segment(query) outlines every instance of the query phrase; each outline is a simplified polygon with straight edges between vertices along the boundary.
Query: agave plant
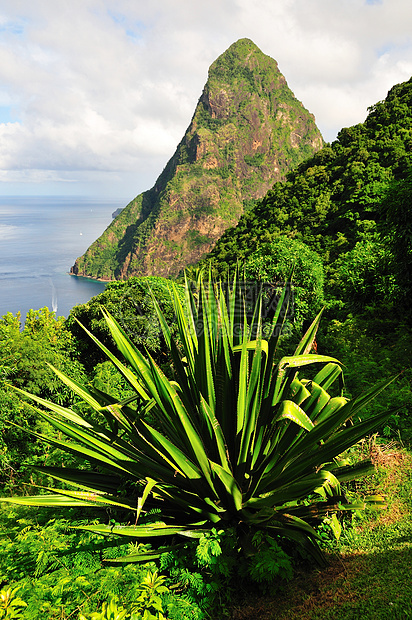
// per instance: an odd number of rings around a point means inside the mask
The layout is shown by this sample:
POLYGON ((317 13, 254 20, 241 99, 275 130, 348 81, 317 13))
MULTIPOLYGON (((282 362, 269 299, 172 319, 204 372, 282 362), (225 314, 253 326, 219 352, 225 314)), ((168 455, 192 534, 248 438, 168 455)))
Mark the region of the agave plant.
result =
MULTIPOLYGON (((179 340, 175 341, 158 305, 157 310, 163 335, 173 361, 173 380, 167 377, 149 355, 138 350, 111 315, 101 309, 122 359, 112 353, 89 334, 122 373, 136 394, 123 403, 92 387, 84 387, 55 369, 58 376, 97 413, 89 417, 23 392, 39 404, 38 413, 67 440, 42 437, 46 442, 88 460, 92 468, 79 470, 44 467, 36 468, 64 485, 59 489, 47 487, 42 495, 7 500, 37 506, 112 506, 133 511, 134 525, 93 525, 88 528, 96 532, 146 539, 183 536, 198 537, 212 528, 234 528, 246 552, 253 534, 260 529, 273 536, 281 535, 301 544, 318 562, 323 563, 313 522, 333 515, 338 511, 363 508, 364 503, 347 505, 340 484, 371 472, 370 461, 347 465, 338 458, 345 450, 376 429, 390 413, 359 422, 357 413, 386 386, 382 384, 350 402, 342 395, 343 381, 341 365, 336 359, 311 352, 321 315, 313 321, 293 355, 279 358, 277 352, 288 287, 284 288, 269 326, 262 327, 262 295, 258 295, 251 314, 244 290, 236 278, 228 285, 200 280, 194 292, 186 281, 186 296, 183 303, 171 284, 179 340), (144 513, 156 506, 161 512, 156 523, 145 522, 144 513), (119 489, 140 488, 139 496, 119 489), (300 375, 310 370, 309 380, 300 375), (136 483, 125 487, 124 480, 136 483)), ((128 561, 146 559, 145 552, 124 557, 128 561)))

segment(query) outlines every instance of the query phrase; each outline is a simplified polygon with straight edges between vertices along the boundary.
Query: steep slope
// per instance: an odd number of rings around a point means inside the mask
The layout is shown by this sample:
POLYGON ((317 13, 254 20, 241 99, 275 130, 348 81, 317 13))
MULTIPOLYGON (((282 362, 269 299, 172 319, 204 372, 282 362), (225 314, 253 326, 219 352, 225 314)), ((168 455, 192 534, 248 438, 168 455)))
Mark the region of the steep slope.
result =
MULTIPOLYGON (((390 253, 395 252, 398 261, 407 265, 410 274, 411 256, 411 209, 410 201, 412 182, 412 78, 407 82, 393 86, 385 100, 371 107, 366 122, 342 130, 332 145, 327 145, 287 175, 286 182, 276 184, 258 204, 241 218, 236 228, 227 230, 202 263, 213 265, 215 275, 221 275, 265 246, 267 254, 269 246, 284 236, 302 241, 322 256, 325 265, 327 290, 345 305, 350 295, 353 312, 387 297, 389 289, 393 286, 393 274, 400 269, 394 266, 390 253)), ((398 284, 398 299, 405 292, 408 279, 404 273, 398 284)))
POLYGON ((176 151, 157 180, 153 188, 137 196, 118 216, 101 236, 72 267, 72 274, 104 279, 124 279, 134 275, 150 275, 175 276, 184 266, 194 263, 209 251, 227 228, 236 224, 242 214, 267 192, 274 182, 285 178, 286 172, 321 148, 323 141, 312 115, 295 99, 275 61, 261 52, 251 40, 242 39, 235 43, 213 63, 190 125, 176 151))
POLYGON ((213 260, 222 273, 241 257, 246 257, 260 244, 269 241, 279 235, 285 235, 303 240, 329 260, 333 260, 338 254, 353 247, 368 227, 374 228, 374 224, 379 217, 380 205, 391 182, 407 178, 412 168, 412 78, 407 82, 394 86, 389 92, 386 99, 371 107, 366 122, 340 130, 336 141, 322 149, 287 175, 287 182, 277 183, 255 207, 241 218, 236 228, 227 230, 205 261, 213 260))

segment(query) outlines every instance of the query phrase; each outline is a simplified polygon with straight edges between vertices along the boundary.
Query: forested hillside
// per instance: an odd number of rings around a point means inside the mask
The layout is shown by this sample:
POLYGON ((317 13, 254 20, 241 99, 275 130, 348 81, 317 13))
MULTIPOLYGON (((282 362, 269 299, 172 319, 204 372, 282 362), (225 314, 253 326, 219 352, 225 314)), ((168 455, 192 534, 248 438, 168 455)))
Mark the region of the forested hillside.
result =
MULTIPOLYGON (((302 242, 319 255, 325 267, 325 288, 329 301, 336 309, 339 302, 348 311, 358 312, 374 303, 392 300, 400 301, 410 291, 411 220, 412 122, 412 80, 392 88, 386 99, 372 107, 365 122, 343 130, 339 133, 336 141, 326 146, 288 175, 286 183, 276 183, 273 188, 255 208, 243 216, 236 228, 227 230, 203 264, 212 263, 215 274, 224 274, 238 262, 250 258, 256 251, 268 255, 282 237, 302 242)), ((407 310, 402 304, 402 312, 407 310)))

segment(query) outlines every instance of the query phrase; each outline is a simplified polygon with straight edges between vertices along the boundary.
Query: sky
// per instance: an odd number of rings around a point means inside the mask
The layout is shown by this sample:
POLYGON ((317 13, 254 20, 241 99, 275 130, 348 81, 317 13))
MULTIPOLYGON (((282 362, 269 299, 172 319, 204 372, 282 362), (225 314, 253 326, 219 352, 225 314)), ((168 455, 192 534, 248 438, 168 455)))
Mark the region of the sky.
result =
POLYGON ((266 54, 275 59, 294 94, 314 116, 325 140, 334 141, 340 129, 364 121, 368 107, 383 99, 392 86, 412 77, 412 0, 9 0, 0 0, 0 195, 60 195, 129 200, 152 186, 183 136, 204 86, 210 64, 235 41, 246 36, 266 54))

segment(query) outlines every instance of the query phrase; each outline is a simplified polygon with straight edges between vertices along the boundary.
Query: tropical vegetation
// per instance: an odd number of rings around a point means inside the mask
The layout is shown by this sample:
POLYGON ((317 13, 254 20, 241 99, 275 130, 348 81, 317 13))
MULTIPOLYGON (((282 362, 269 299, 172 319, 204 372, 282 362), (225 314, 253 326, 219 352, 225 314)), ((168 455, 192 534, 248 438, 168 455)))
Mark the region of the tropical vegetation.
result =
POLYGON ((199 537, 214 527, 221 529, 234 528, 242 549, 249 554, 255 534, 261 530, 299 542, 320 564, 322 559, 316 544, 317 534, 307 521, 320 520, 323 515, 355 508, 345 502, 340 483, 370 472, 370 462, 351 465, 339 461, 339 455, 363 437, 377 429, 390 414, 385 412, 360 423, 356 414, 385 386, 379 385, 352 402, 342 396, 342 369, 335 359, 311 352, 320 316, 312 324, 293 355, 275 359, 284 319, 287 287, 282 293, 264 338, 262 319, 262 296, 248 308, 248 290, 244 290, 244 282, 236 279, 227 287, 200 279, 198 291, 194 293, 186 282, 186 299, 183 307, 175 290, 173 296, 179 340, 174 339, 164 315, 158 310, 162 331, 173 362, 174 379, 167 378, 151 356, 144 356, 108 312, 102 310, 113 338, 127 365, 92 336, 134 390, 134 395, 119 401, 110 394, 84 386, 55 368, 56 374, 95 412, 93 418, 21 390, 24 395, 52 411, 51 415, 38 408, 38 415, 71 441, 42 436, 46 442, 78 457, 84 455, 93 467, 79 469, 38 466, 37 470, 76 489, 53 489, 53 493, 8 500, 34 506, 116 506, 135 513, 136 526, 90 525, 93 531, 146 539, 170 536, 199 537), (138 524, 140 514, 146 515, 148 509, 157 509, 155 524, 138 524), (300 377, 298 373, 315 364, 322 365, 313 378, 300 377), (326 392, 335 381, 341 382, 335 397, 326 392), (132 483, 138 487, 120 496, 119 489, 132 483))
MULTIPOLYGON (((9 313, 0 319, 0 485, 0 618, 105 619, 285 618, 406 618, 410 616, 411 456, 411 393, 410 234, 412 81, 393 87, 386 100, 373 107, 365 123, 342 131, 336 141, 299 166, 241 219, 201 266, 189 267, 176 282, 153 276, 109 283, 103 294, 74 309, 66 320, 45 308, 31 311, 24 320, 9 313)), ((260 163, 248 158, 248 167, 260 163)))
POLYGON ((106 323, 123 361, 89 332, 90 336, 126 380, 133 394, 121 400, 102 390, 85 385, 54 367, 55 373, 84 403, 71 409, 18 388, 21 394, 35 401, 37 417, 53 426, 55 433, 30 432, 37 439, 75 458, 79 467, 37 465, 34 470, 61 484, 42 486, 40 495, 3 497, 2 501, 31 506, 86 508, 120 510, 121 522, 81 524, 74 527, 106 537, 108 548, 121 547, 123 539, 152 544, 149 548, 138 546, 114 561, 128 563, 154 560, 185 547, 185 538, 199 540, 198 551, 217 534, 216 551, 221 555, 221 537, 229 538, 232 554, 245 559, 250 579, 268 584, 267 567, 276 562, 273 575, 291 573, 287 555, 282 562, 282 540, 295 542, 301 555, 307 553, 320 565, 326 564, 314 524, 328 523, 338 538, 342 529, 336 514, 385 503, 381 496, 366 497, 360 502, 348 502, 341 485, 373 471, 370 460, 350 463, 339 455, 382 425, 391 412, 385 412, 361 421, 358 413, 386 386, 381 383, 351 402, 342 395, 342 368, 336 359, 311 352, 320 319, 320 313, 290 356, 279 355, 279 345, 288 315, 290 282, 278 296, 278 302, 263 297, 262 291, 251 291, 238 277, 228 283, 204 282, 201 276, 194 288, 187 280, 183 304, 175 287, 172 292, 178 339, 174 337, 154 295, 153 302, 172 362, 172 375, 167 377, 149 353, 143 354, 113 317, 102 308, 106 323), (273 308, 273 315, 263 312, 264 302, 273 308))

